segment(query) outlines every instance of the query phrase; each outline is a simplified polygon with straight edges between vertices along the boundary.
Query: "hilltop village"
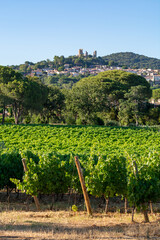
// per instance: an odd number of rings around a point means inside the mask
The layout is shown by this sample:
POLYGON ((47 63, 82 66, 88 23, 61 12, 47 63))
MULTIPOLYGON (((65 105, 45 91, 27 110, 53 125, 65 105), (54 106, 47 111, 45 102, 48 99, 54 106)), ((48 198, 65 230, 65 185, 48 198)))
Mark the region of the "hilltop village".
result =
POLYGON ((122 67, 108 67, 104 65, 97 65, 92 68, 93 67, 88 68, 84 68, 80 66, 70 67, 69 68, 69 64, 64 64, 65 68, 63 71, 59 71, 55 69, 42 69, 32 70, 30 74, 32 76, 41 76, 45 75, 49 76, 53 76, 57 74, 60 75, 64 75, 68 76, 69 75, 74 77, 78 77, 80 75, 97 75, 98 73, 110 70, 121 70, 136 74, 144 77, 149 82, 151 86, 155 85, 159 85, 160 87, 160 79, 159 70, 147 69, 132 69, 130 68, 126 69, 122 69, 122 67))
MULTIPOLYGON (((97 75, 98 73, 110 70, 121 70, 136 74, 142 76, 149 82, 152 87, 155 86, 155 88, 159 87, 160 85, 160 69, 142 68, 132 68, 124 66, 114 66, 114 62, 110 61, 109 65, 97 64, 88 66, 81 66, 84 64, 78 63, 77 65, 73 66, 69 63, 63 64, 63 67, 55 68, 51 65, 46 68, 41 68, 33 69, 32 71, 32 67, 31 65, 31 70, 29 74, 27 73, 26 75, 42 77, 43 76, 49 77, 50 76, 63 75, 69 77, 75 77, 75 78, 80 76, 82 77, 92 75, 97 75)), ((97 51, 93 51, 93 55, 89 55, 87 51, 86 50, 83 54, 83 49, 79 49, 77 57, 80 59, 82 58, 86 59, 91 58, 96 59, 97 57, 97 51)))

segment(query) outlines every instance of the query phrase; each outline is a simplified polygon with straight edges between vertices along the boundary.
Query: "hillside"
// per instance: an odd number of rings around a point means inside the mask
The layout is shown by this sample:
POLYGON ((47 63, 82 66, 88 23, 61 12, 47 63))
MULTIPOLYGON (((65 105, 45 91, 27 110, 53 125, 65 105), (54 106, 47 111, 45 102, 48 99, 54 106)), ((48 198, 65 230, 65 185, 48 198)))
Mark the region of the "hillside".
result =
POLYGON ((56 69, 60 71, 64 71, 64 65, 67 64, 71 67, 79 66, 85 68, 91 68, 95 66, 96 65, 117 66, 122 67, 139 68, 143 68, 160 69, 160 59, 152 58, 142 55, 137 54, 130 52, 122 52, 118 53, 114 53, 106 56, 96 58, 90 55, 87 58, 83 56, 82 57, 74 56, 65 57, 63 56, 54 56, 53 61, 49 60, 43 60, 39 62, 35 63, 34 63, 27 61, 23 64, 17 65, 15 65, 10 66, 14 69, 19 71, 24 74, 30 74, 32 70, 42 69, 56 69))
POLYGON ((160 59, 153 58, 142 55, 136 54, 132 52, 122 52, 118 53, 115 53, 102 57, 105 61, 107 61, 112 65, 125 66, 133 68, 147 68, 156 69, 160 69, 160 59))

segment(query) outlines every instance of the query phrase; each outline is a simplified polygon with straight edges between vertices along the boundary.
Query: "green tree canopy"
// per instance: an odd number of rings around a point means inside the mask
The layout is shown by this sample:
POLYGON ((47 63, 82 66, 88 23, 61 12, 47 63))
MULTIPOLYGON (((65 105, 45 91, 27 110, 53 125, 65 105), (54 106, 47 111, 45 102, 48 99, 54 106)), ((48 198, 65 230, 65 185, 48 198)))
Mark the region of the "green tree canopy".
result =
POLYGON ((156 100, 160 99, 160 89, 154 89, 152 92, 152 96, 154 99, 154 100, 158 101, 156 100))
POLYGON ((11 85, 12 82, 16 81, 16 79, 18 80, 22 80, 22 75, 20 73, 16 72, 11 68, 3 66, 0 66, 0 105, 1 105, 3 109, 3 113, 2 124, 4 123, 5 113, 6 106, 12 102, 12 101, 9 95, 5 93, 4 86, 9 85, 11 85))
POLYGON ((43 104, 47 98, 47 87, 46 87, 39 82, 38 82, 37 78, 28 77, 24 77, 20 74, 9 68, 5 68, 1 69, 3 70, 3 74, 1 74, 3 77, 1 81, 0 88, 1 96, 3 96, 8 99, 10 100, 6 103, 8 103, 12 106, 13 114, 15 119, 15 123, 18 124, 24 110, 35 110, 40 111, 41 108, 42 110, 43 104))
POLYGON ((124 95, 125 99, 121 101, 121 102, 119 106, 119 119, 123 126, 124 125, 128 125, 130 121, 132 121, 136 123, 137 126, 140 123, 138 122, 143 123, 142 121, 142 117, 144 114, 147 107, 147 101, 151 96, 151 89, 149 89, 145 86, 140 85, 136 86, 132 86, 126 94, 124 95))
MULTIPOLYGON (((127 72, 119 70, 114 70, 112 71, 108 71, 100 73, 96 76, 81 79, 81 80, 74 85, 71 91, 66 100, 67 108, 74 113, 74 115, 86 120, 86 122, 91 118, 95 118, 95 114, 99 112, 109 111, 108 110, 113 107, 118 107, 120 99, 125 99, 125 94, 128 93, 131 88, 139 85, 144 87, 145 91, 140 93, 146 97, 144 98, 148 98, 151 96, 151 92, 149 83, 143 77, 127 72)), ((136 91, 133 88, 132 91, 136 91)), ((139 97, 137 94, 137 98, 139 97)))
POLYGON ((49 123, 49 119, 52 118, 57 119, 57 120, 61 118, 61 113, 64 106, 64 99, 65 101, 64 95, 61 90, 57 87, 52 86, 48 86, 48 96, 46 102, 44 104, 43 110, 41 112, 41 117, 43 122, 48 123, 49 123))

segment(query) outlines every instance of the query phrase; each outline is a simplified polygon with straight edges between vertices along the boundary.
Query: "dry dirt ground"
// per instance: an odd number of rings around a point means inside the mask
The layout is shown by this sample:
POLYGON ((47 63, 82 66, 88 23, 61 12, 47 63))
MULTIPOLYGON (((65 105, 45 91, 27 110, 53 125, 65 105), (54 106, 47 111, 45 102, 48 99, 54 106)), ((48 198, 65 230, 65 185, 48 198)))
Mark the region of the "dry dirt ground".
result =
MULTIPOLYGON (((91 199, 91 205, 94 206, 93 211, 93 216, 88 218, 86 211, 84 211, 84 205, 83 200, 77 203, 78 209, 77 213, 72 211, 68 204, 69 202, 67 198, 61 201, 60 200, 53 204, 53 211, 49 210, 51 205, 47 203, 52 199, 42 198, 40 203, 41 205, 41 211, 37 212, 34 204, 31 199, 26 204, 26 196, 22 195, 19 200, 16 200, 15 195, 11 196, 10 203, 7 202, 6 193, 0 193, 0 240, 53 240, 62 239, 68 240, 72 239, 79 240, 89 239, 114 240, 118 239, 121 240, 148 240, 146 239, 160 240, 160 217, 159 204, 153 206, 156 214, 150 215, 149 213, 150 223, 143 223, 143 216, 140 212, 135 214, 135 222, 131 223, 131 213, 124 214, 124 203, 119 199, 113 199, 110 203, 109 214, 104 214, 104 202, 100 200, 91 199)), ((75 197, 71 200, 70 205, 75 204, 75 197)), ((129 213, 132 209, 128 209, 129 213)))
POLYGON ((108 213, 107 215, 103 213, 94 213, 92 218, 87 216, 86 212, 82 211, 78 212, 66 211, 43 211, 39 212, 33 211, 23 211, 8 210, 0 212, 0 240, 39 240, 46 239, 50 240, 63 239, 67 240, 72 239, 105 239, 112 240, 119 239, 123 240, 124 239, 130 240, 138 239, 142 240, 151 239, 160 239, 160 213, 152 216, 150 214, 150 223, 143 223, 143 218, 142 214, 136 213, 135 218, 136 223, 131 223, 131 214, 117 213, 108 213))

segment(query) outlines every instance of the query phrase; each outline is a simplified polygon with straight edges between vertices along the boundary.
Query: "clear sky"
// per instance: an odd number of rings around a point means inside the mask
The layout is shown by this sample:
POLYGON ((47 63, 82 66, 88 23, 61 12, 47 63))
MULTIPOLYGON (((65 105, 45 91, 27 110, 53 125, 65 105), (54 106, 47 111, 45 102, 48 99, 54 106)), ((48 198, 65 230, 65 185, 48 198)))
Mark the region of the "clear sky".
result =
POLYGON ((48 59, 52 60, 55 55, 63 55, 66 57, 70 55, 77 55, 79 47, 91 54, 97 49, 98 56, 104 56, 112 53, 121 52, 132 52, 145 55, 151 57, 155 57, 160 59, 160 0, 0 0, 0 65, 14 65, 23 63, 27 61, 35 62, 48 59))

